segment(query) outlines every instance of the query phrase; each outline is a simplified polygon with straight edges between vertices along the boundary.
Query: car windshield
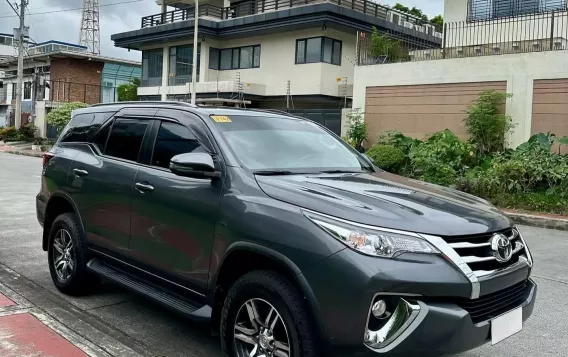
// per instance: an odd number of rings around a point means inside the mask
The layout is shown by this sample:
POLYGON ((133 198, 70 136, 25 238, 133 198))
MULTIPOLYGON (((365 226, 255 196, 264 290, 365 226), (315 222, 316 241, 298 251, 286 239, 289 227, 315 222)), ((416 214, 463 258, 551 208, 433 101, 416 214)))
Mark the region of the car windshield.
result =
POLYGON ((227 144, 244 167, 257 172, 281 170, 290 173, 300 172, 343 171, 352 171, 373 170, 370 166, 357 152, 342 141, 330 134, 320 126, 310 121, 280 116, 255 116, 238 115, 234 116, 210 116, 227 144))

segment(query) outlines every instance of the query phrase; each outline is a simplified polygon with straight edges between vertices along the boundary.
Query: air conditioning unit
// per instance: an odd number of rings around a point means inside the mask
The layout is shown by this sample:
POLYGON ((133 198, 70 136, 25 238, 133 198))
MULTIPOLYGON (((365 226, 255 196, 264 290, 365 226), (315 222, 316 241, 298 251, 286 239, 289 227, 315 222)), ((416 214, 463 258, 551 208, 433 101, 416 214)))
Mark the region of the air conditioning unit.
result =
POLYGON ((474 50, 476 55, 480 55, 482 52, 482 47, 480 46, 474 46, 474 50))
POLYGON ((424 27, 420 25, 414 25, 414 29, 419 32, 425 32, 424 29, 424 27))
POLYGON ((513 42, 512 45, 513 49, 517 51, 520 50, 520 42, 513 42))
POLYGON ((533 40, 533 46, 536 50, 537 49, 541 47, 541 44, 539 40, 535 40, 534 42, 533 40))
POLYGON ((413 29, 415 25, 412 22, 405 21, 404 20, 403 25, 405 28, 413 29))
POLYGON ((492 49, 493 47, 493 51, 495 54, 499 54, 501 52, 501 48, 500 44, 493 44, 492 49))
POLYGON ((434 35, 434 37, 441 38, 443 38, 443 34, 440 32, 436 32, 435 30, 434 35))
POLYGON ((402 25, 402 16, 398 13, 393 11, 389 11, 388 13, 387 11, 387 20, 398 25, 402 25))

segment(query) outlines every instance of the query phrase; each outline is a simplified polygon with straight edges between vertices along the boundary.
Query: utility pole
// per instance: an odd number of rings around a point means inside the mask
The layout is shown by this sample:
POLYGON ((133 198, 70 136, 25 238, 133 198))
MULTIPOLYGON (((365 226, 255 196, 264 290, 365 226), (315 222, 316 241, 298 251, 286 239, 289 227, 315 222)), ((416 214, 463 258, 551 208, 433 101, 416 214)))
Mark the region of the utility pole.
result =
MULTIPOLYGON (((196 101, 196 88, 197 66, 197 62, 198 40, 198 23, 199 19, 198 0, 195 0, 194 28, 193 54, 192 63, 192 75, 191 98, 191 104, 195 105, 196 101)), ((161 0, 164 1, 166 0, 161 0)))
POLYGON ((23 69, 24 47, 26 35, 27 32, 25 26, 25 12, 27 4, 27 0, 20 0, 20 7, 19 20, 20 18, 19 27, 15 32, 15 34, 18 40, 18 57, 17 80, 16 98, 15 117, 15 126, 18 130, 22 125, 21 118, 22 106, 23 84, 23 69))

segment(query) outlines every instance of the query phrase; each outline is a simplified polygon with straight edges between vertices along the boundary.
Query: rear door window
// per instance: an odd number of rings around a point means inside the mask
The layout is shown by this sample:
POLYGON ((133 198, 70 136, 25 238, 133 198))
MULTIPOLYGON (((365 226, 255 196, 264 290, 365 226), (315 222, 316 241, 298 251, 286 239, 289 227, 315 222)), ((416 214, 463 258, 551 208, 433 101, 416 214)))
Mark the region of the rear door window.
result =
POLYGON ((179 154, 197 152, 206 152, 199 142, 195 135, 186 127, 179 124, 163 121, 160 126, 154 147, 151 165, 163 168, 169 168, 171 158, 179 154))
POLYGON ((110 156, 131 161, 137 161, 145 134, 149 126, 150 122, 148 121, 132 119, 116 119, 112 127, 110 134, 106 143, 104 154, 110 156))

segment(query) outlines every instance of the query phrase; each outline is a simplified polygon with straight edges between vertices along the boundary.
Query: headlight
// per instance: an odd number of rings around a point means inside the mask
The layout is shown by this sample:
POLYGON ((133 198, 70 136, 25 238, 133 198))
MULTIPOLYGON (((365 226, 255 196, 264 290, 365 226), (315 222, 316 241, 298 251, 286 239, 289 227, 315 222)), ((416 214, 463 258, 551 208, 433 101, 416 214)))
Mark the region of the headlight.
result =
POLYGON ((392 258, 406 252, 433 254, 441 253, 435 247, 415 233, 400 232, 394 230, 371 227, 334 218, 311 212, 304 212, 305 216, 318 226, 349 247, 364 254, 377 257, 392 258))

